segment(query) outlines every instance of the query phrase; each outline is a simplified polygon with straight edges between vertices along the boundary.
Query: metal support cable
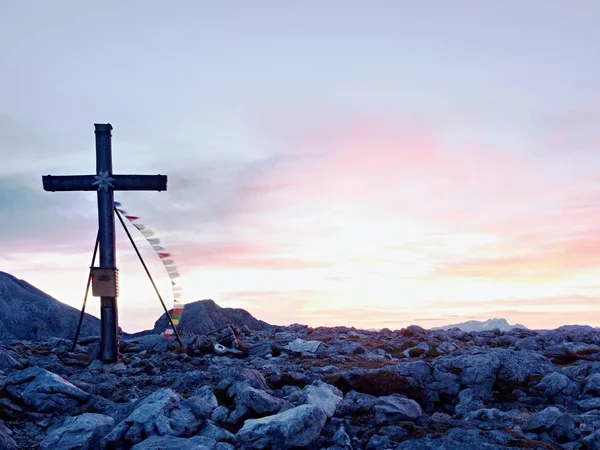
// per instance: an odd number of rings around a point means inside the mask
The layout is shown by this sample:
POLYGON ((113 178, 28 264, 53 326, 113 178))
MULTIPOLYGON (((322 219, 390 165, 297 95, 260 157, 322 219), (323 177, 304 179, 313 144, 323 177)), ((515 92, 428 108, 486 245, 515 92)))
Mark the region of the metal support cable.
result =
POLYGON ((124 229, 139 259, 148 276, 161 303, 167 317, 175 333, 177 340, 182 348, 183 346, 180 336, 175 326, 157 287, 133 239, 123 220, 119 211, 114 206, 115 213, 124 229))
POLYGON ((92 261, 90 266, 90 270, 86 287, 83 304, 77 328, 71 349, 71 352, 73 352, 77 343, 85 313, 85 309, 89 292, 90 285, 92 280, 92 268, 95 262, 97 253, 99 246, 99 234, 98 232, 93 254, 92 261))

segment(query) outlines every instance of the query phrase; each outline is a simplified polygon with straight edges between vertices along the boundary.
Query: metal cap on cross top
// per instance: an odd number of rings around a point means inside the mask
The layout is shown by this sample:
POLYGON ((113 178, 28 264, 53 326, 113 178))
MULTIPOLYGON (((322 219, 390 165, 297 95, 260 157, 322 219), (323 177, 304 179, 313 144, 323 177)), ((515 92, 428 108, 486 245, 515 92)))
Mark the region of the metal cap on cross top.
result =
POLYGON ((95 128, 95 134, 102 133, 110 133, 113 129, 112 125, 109 123, 105 124, 94 124, 95 128))
POLYGON ((92 269, 90 278, 94 272, 99 277, 96 281, 94 292, 101 294, 101 359, 106 362, 115 362, 119 356, 117 292, 117 270, 115 264, 115 230, 114 191, 124 190, 129 191, 167 191, 167 175, 114 175, 112 168, 112 124, 94 124, 96 141, 96 175, 49 176, 42 176, 44 191, 97 191, 98 219, 99 266, 92 269))

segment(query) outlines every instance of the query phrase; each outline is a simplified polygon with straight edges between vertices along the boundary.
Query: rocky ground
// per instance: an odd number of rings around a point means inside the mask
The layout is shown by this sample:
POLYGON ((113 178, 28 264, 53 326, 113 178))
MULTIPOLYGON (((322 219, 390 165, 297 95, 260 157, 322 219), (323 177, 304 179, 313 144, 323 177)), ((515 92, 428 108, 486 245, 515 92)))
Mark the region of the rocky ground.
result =
POLYGON ((339 450, 360 449, 600 449, 600 332, 588 327, 565 327, 552 331, 513 330, 503 333, 492 331, 466 333, 457 329, 428 331, 415 326, 400 330, 364 331, 346 328, 310 328, 298 325, 259 331, 227 327, 213 334, 185 337, 185 350, 156 334, 121 341, 122 361, 107 365, 96 359, 99 346, 97 338, 84 338, 73 352, 69 352, 70 342, 61 339, 5 344, 0 351, 0 448, 5 449, 219 449, 290 449, 297 448, 339 450))

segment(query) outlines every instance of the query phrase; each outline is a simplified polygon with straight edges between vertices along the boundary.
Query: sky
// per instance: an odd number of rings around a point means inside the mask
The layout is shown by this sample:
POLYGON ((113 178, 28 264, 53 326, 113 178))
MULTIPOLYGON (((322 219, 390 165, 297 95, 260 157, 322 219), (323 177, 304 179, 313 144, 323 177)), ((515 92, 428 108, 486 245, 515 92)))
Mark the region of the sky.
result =
MULTIPOLYGON (((93 192, 44 192, 41 175, 92 174, 95 170, 94 123, 113 124, 113 173, 168 174, 168 192, 117 192, 114 197, 158 235, 178 265, 185 302, 211 298, 224 307, 239 307, 270 323, 398 329, 414 323, 426 327, 499 317, 534 328, 554 328, 566 323, 600 326, 600 34, 597 24, 600 5, 597 1, 383 1, 223 2, 143 0, 123 2, 0 0, 0 270, 22 278, 68 305, 81 308, 97 227, 96 197, 93 192)), ((120 325, 129 332, 151 328, 163 310, 123 231, 118 230, 117 261, 120 272, 120 325)), ((173 301, 169 278, 151 247, 134 228, 132 232, 169 308, 173 301)), ((86 311, 99 316, 99 299, 91 298, 86 311)))

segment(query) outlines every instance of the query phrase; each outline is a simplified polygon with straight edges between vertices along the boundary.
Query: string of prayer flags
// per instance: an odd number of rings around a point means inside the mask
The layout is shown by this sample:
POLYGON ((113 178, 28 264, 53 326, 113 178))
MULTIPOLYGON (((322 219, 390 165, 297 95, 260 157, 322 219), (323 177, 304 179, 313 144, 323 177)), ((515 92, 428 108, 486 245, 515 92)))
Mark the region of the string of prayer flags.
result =
MULTIPOLYGON (((176 281, 180 276, 172 256, 161 244, 160 238, 154 237, 155 233, 140 222, 141 218, 139 216, 131 215, 124 210, 120 202, 115 201, 114 203, 117 210, 122 215, 140 231, 157 254, 163 264, 172 284, 174 303, 171 315, 171 320, 176 327, 180 322, 184 307, 184 304, 179 300, 182 296, 182 287, 176 281)), ((174 335, 174 331, 170 324, 162 335, 171 339, 174 335)))

